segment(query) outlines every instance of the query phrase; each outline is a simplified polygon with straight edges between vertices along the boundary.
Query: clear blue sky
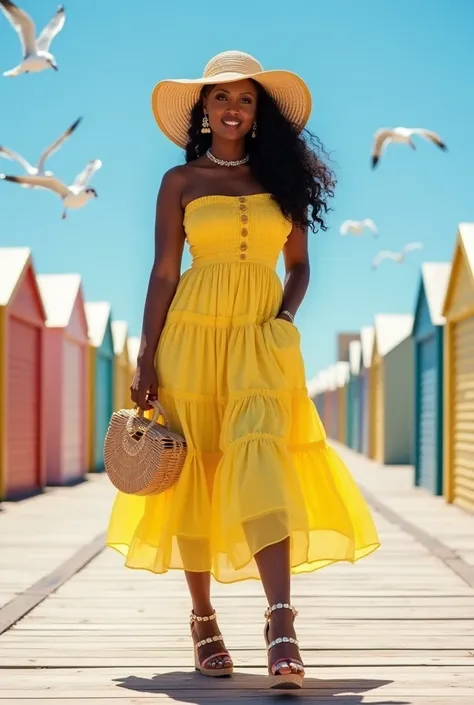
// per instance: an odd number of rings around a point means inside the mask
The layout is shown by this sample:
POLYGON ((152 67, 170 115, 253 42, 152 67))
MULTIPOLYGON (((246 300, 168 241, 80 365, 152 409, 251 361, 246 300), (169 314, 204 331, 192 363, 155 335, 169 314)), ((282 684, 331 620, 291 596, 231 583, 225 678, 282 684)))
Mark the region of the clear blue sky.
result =
MULTIPOLYGON (((320 136, 332 154, 339 181, 328 232, 309 237, 313 279, 298 317, 308 378, 334 361, 336 331, 360 329, 379 312, 412 312, 421 260, 450 260, 458 222, 473 220, 474 108, 472 35, 474 4, 468 0, 332 0, 307 0, 298 4, 273 0, 244 0, 234 5, 215 1, 167 3, 145 0, 137 5, 140 14, 134 17, 126 0, 68 0, 66 25, 52 46, 61 71, 9 79, 0 77, 0 142, 32 159, 79 115, 85 119, 73 137, 51 161, 51 169, 70 182, 90 158, 101 158, 104 165, 93 181, 100 197, 62 222, 60 200, 45 192, 29 192, 9 183, 0 184, 0 246, 31 246, 38 272, 81 272, 87 300, 110 300, 115 318, 127 318, 132 334, 139 335, 145 292, 152 258, 155 197, 163 172, 182 159, 182 153, 159 132, 150 113, 150 91, 157 80, 167 77, 198 77, 210 56, 227 49, 240 49, 255 55, 266 68, 287 68, 304 76, 315 98, 310 128, 320 136), (446 154, 419 139, 417 153, 404 146, 390 147, 375 173, 368 167, 372 135, 379 126, 426 126, 439 132, 450 148, 446 154), (406 241, 421 239, 426 248, 401 267, 388 262, 376 273, 370 272, 370 261, 379 248, 400 249, 406 241), (379 226, 380 238, 343 238, 337 233, 342 219, 372 217, 379 226)), ((12 68, 19 58, 19 42, 4 17, 0 15, 0 70, 12 68)), ((41 27, 56 10, 56 0, 20 0, 41 27)), ((19 173, 18 167, 0 159, 0 171, 19 173)))

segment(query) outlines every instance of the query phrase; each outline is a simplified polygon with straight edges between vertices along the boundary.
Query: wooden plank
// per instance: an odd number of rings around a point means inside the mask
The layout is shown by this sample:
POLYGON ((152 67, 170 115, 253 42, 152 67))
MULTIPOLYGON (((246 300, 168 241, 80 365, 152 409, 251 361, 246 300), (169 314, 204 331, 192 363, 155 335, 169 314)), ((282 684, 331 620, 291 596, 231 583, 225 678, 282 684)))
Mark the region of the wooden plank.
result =
POLYGON ((0 610, 0 635, 8 629, 56 590, 76 573, 84 567, 103 550, 105 543, 105 533, 101 532, 98 536, 74 553, 71 557, 50 573, 35 583, 23 593, 16 596, 0 610))
MULTIPOLYGON (((260 704, 276 697, 267 690, 266 656, 262 633, 264 598, 261 584, 253 581, 229 585, 212 584, 220 626, 235 661, 237 673, 233 679, 215 682, 194 673, 188 622, 189 599, 183 574, 175 571, 162 576, 124 569, 122 557, 111 551, 103 551, 0 637, 0 705, 102 705, 116 701, 137 705, 146 702, 229 705, 240 702, 260 704)), ((457 573, 410 532, 376 511, 374 516, 382 537, 382 551, 354 566, 339 565, 312 574, 294 577, 293 600, 300 611, 296 626, 308 672, 303 693, 298 693, 298 704, 336 705, 470 705, 474 700, 474 589, 457 573)), ((392 492, 399 512, 412 523, 417 510, 436 538, 438 530, 469 553, 469 531, 459 513, 446 515, 442 505, 435 522, 430 502, 417 503, 414 498, 415 490, 404 488, 401 495, 391 473, 387 485, 364 466, 370 476, 369 491, 392 510, 392 492)), ((5 544, 7 580, 1 586, 18 584, 19 578, 28 580, 28 569, 16 570, 14 548, 5 544)), ((51 558, 46 547, 33 559, 37 570, 41 568, 41 554, 47 562, 51 558)), ((447 547, 454 554, 454 542, 447 547)), ((27 544, 17 550, 29 550, 27 544)))

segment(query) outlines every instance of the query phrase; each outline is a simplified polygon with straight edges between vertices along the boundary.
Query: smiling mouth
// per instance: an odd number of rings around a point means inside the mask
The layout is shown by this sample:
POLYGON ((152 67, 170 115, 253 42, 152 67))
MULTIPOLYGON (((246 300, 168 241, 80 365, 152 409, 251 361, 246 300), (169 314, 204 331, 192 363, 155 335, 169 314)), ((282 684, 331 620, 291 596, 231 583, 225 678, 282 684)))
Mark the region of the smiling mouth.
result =
POLYGON ((232 119, 228 118, 224 118, 220 121, 226 126, 232 129, 237 129, 242 124, 240 120, 232 119))

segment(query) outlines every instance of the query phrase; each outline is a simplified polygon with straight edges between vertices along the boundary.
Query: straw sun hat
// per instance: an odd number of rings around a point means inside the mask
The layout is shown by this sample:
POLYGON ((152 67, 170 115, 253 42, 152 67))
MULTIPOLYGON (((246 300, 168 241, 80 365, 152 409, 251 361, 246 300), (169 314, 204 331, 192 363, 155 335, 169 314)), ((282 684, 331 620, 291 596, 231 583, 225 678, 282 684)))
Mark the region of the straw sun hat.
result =
POLYGON ((169 79, 158 82, 152 91, 152 109, 157 124, 167 137, 183 149, 188 141, 188 133, 191 111, 199 98, 202 87, 206 85, 234 82, 245 79, 253 79, 263 86, 276 102, 283 115, 301 132, 307 122, 311 111, 311 96, 307 85, 297 74, 283 70, 272 70, 264 71, 262 66, 254 57, 239 51, 226 51, 215 56, 209 61, 204 70, 203 77, 196 79, 169 79))

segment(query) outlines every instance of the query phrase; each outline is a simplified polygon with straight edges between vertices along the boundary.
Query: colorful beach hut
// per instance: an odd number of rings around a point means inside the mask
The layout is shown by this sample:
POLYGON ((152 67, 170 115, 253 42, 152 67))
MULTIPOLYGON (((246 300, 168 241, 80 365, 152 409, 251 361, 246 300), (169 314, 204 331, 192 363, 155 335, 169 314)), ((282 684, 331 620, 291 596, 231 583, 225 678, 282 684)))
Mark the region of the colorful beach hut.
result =
POLYGON ((62 485, 76 482, 84 477, 88 469, 89 436, 88 429, 89 355, 88 332, 80 274, 50 274, 36 276, 46 314, 44 389, 48 403, 48 411, 45 417, 46 430, 45 441, 46 465, 46 482, 50 485, 62 485))
POLYGON ((414 375, 413 342, 411 337, 413 322, 413 315, 381 314, 375 316, 373 348, 369 382, 370 388, 370 457, 383 464, 410 464, 413 459, 413 389, 414 375))
POLYGON ((128 351, 127 337, 128 331, 128 322, 121 320, 116 321, 112 321, 112 331, 114 350, 114 409, 130 408, 132 405, 130 398, 130 363, 128 351))
POLYGON ((441 315, 451 268, 451 263, 426 262, 422 264, 415 310, 413 333, 415 352, 415 433, 414 448, 415 484, 423 487, 432 493, 438 495, 442 493, 443 437, 443 335, 445 318, 441 315))
POLYGON ((360 418, 360 448, 361 452, 368 456, 370 448, 370 397, 369 380, 372 357, 374 338, 374 328, 370 326, 362 327, 360 334, 361 344, 361 367, 359 376, 360 418))
POLYGON ((336 398, 337 410, 337 440, 342 443, 347 444, 347 386, 349 378, 349 362, 343 361, 338 361, 336 364, 336 376, 337 394, 336 398))
POLYGON ((44 422, 47 411, 43 386, 44 358, 44 335, 46 315, 38 288, 30 250, 26 248, 0 248, 0 499, 16 498, 39 491, 45 485, 45 463, 44 422))
POLYGON ((347 445, 351 448, 358 451, 360 450, 361 403, 360 398, 360 373, 362 365, 362 346, 360 340, 354 340, 349 345, 349 380, 347 384, 347 445))
POLYGON ((104 469, 103 450, 103 445, 113 409, 114 352, 111 324, 111 308, 108 302, 86 302, 85 306, 90 345, 89 350, 89 366, 90 372, 89 391, 89 418, 90 422, 89 431, 90 446, 89 467, 90 471, 99 471, 104 469))
POLYGON ((141 341, 140 337, 131 336, 127 340, 128 355, 129 361, 129 387, 131 383, 135 374, 136 368, 137 358, 141 341))
POLYGON ((316 377, 307 383, 308 393, 315 405, 322 423, 324 424, 325 407, 324 409, 325 392, 328 384, 328 378, 327 371, 323 370, 318 373, 316 377))
POLYGON ((324 374, 326 379, 323 404, 324 408, 324 418, 323 422, 328 438, 337 439, 337 428, 338 420, 337 397, 336 365, 332 365, 326 369, 324 374))
POLYGON ((447 502, 453 502, 474 514, 474 223, 463 223, 459 228, 445 300, 442 313, 446 319, 444 337, 444 400, 443 404, 444 428, 444 453, 443 492, 447 502))

